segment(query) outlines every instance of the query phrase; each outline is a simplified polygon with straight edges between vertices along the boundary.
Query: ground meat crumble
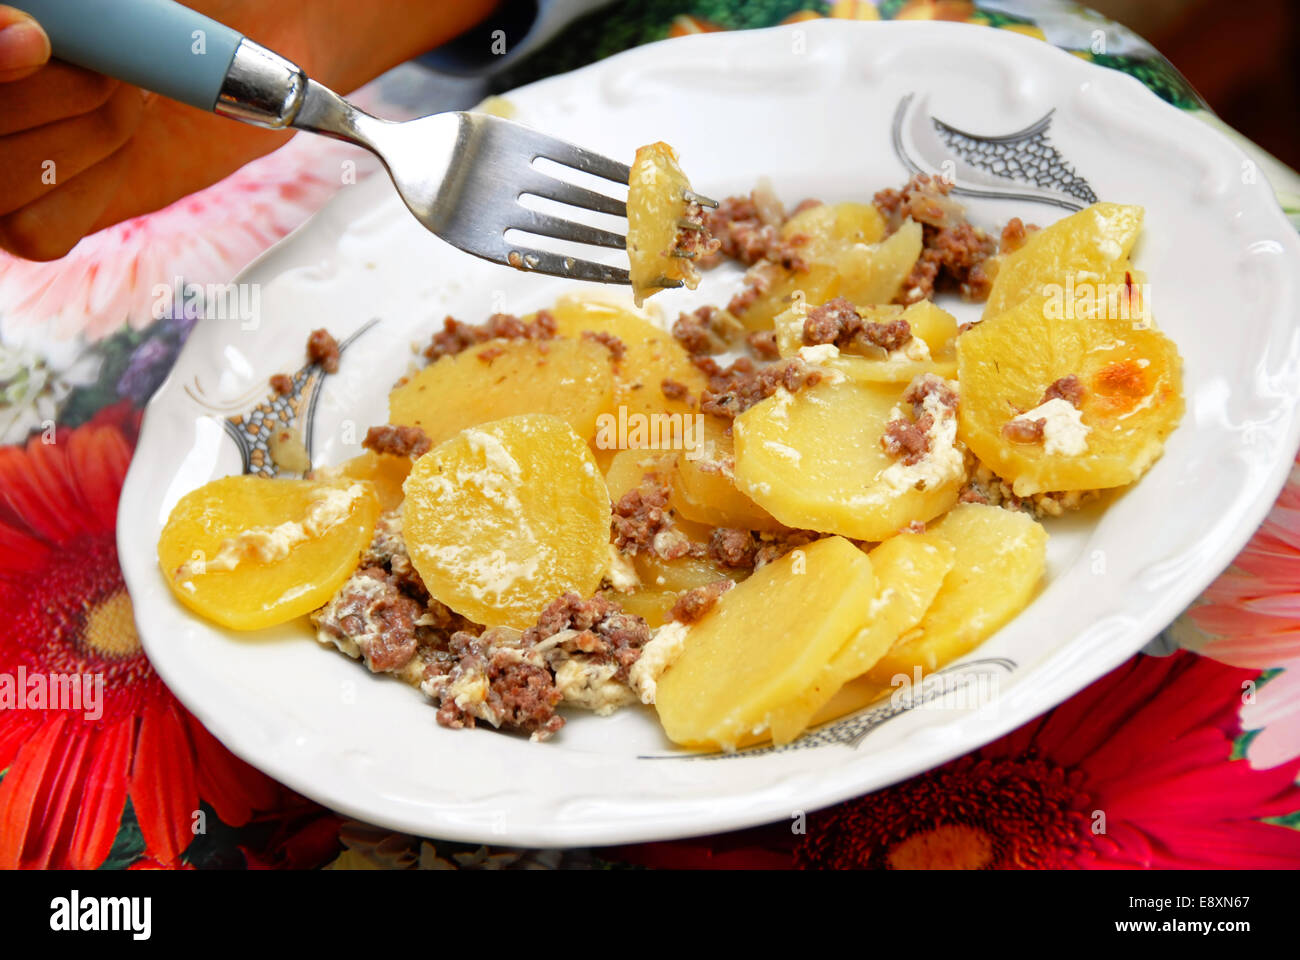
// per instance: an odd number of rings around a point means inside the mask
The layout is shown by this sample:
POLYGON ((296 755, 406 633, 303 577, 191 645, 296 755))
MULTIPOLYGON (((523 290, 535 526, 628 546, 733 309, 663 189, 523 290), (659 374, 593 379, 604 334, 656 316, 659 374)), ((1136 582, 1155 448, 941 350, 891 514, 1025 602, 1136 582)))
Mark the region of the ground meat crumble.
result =
MULTIPOLYGON (((753 264, 764 259, 780 264, 788 270, 805 270, 808 266, 800 255, 800 249, 807 241, 807 237, 799 234, 787 239, 780 236, 780 228, 786 219, 783 211, 776 211, 765 220, 762 207, 756 201, 754 192, 747 196, 731 196, 721 202, 717 208, 705 214, 704 222, 708 231, 718 242, 717 252, 746 264, 753 264)), ((817 201, 806 200, 794 209, 796 213, 813 206, 818 205, 817 201)), ((706 262, 701 266, 711 266, 713 262, 706 262)))
POLYGON ((747 357, 740 357, 725 369, 709 358, 698 358, 695 365, 708 376, 709 384, 700 396, 700 412, 726 419, 733 419, 755 404, 783 389, 793 393, 805 386, 813 385, 823 380, 823 373, 797 358, 760 366, 747 357))
POLYGON ((814 531, 798 530, 787 530, 775 532, 760 532, 737 528, 715 528, 711 533, 707 549, 708 557, 721 565, 737 569, 755 569, 779 559, 790 551, 820 539, 823 535, 814 531))
POLYGON ((930 451, 929 431, 933 426, 933 419, 927 412, 914 420, 903 418, 891 420, 887 425, 881 439, 882 446, 887 453, 907 465, 912 465, 921 461, 930 451))
POLYGON ((901 318, 883 323, 864 320, 851 302, 838 296, 822 305, 808 309, 803 328, 803 342, 807 345, 833 344, 841 350, 871 354, 873 348, 890 352, 901 348, 912 340, 910 324, 901 318))
POLYGON ((482 324, 466 324, 448 315, 444 320, 442 330, 434 334, 430 344, 423 352, 427 360, 434 361, 444 356, 455 355, 473 346, 496 339, 541 341, 552 339, 557 335, 558 325, 550 311, 540 310, 532 321, 525 321, 514 315, 502 313, 494 314, 482 324))
POLYGON ((888 232, 892 233, 908 218, 922 225, 922 252, 909 276, 904 282, 897 301, 906 304, 932 298, 936 290, 957 290, 966 300, 981 301, 986 300, 993 280, 983 264, 998 250, 998 241, 967 221, 964 209, 948 196, 953 184, 939 178, 917 173, 901 190, 888 189, 878 192, 873 201, 886 220, 888 232))
POLYGON ((380 425, 369 428, 362 444, 364 448, 379 454, 401 457, 417 458, 428 452, 432 445, 430 439, 420 427, 400 425, 380 425))
POLYGON ((713 306, 704 306, 690 313, 683 312, 673 324, 671 334, 690 354, 700 356, 721 353, 731 348, 744 331, 743 325, 729 312, 713 306))
POLYGON ((1077 408, 1081 405, 1085 392, 1082 384, 1078 377, 1072 374, 1053 382, 1045 391, 1039 405, 1046 403, 1053 399, 1059 398, 1065 400, 1077 408))
POLYGON ((320 366, 325 373, 332 374, 338 371, 341 352, 336 340, 325 328, 314 330, 309 336, 306 349, 309 362, 320 366))
POLYGON ((1099 497, 1101 492, 1095 490, 1039 493, 1026 498, 1017 497, 1014 493, 1011 484, 996 475, 989 467, 968 451, 966 455, 966 465, 968 480, 959 493, 959 502, 997 506, 1027 513, 1040 521, 1046 517, 1059 517, 1068 511, 1075 510, 1099 497))
POLYGON ((688 625, 696 622, 712 609, 720 597, 735 585, 731 579, 723 579, 689 590, 680 595, 669 612, 669 619, 688 625))
POLYGON ((613 506, 611 521, 611 543, 621 552, 630 556, 643 552, 651 552, 667 560, 678 559, 693 552, 693 546, 689 538, 674 528, 674 516, 668 505, 671 497, 671 488, 669 482, 656 474, 649 474, 638 487, 625 493, 613 506))
POLYGON ((294 387, 293 378, 287 374, 277 373, 270 378, 270 385, 274 392, 282 396, 287 396, 293 393, 294 387))

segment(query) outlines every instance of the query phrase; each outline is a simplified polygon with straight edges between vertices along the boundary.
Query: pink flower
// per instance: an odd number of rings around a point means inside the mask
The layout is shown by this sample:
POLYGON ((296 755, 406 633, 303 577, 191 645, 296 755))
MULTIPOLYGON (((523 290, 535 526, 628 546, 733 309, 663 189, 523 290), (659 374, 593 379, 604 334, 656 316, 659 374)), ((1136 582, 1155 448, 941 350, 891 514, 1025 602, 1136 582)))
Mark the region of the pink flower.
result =
POLYGON ((344 159, 356 160, 359 175, 374 167, 357 148, 320 137, 300 135, 276 151, 250 163, 222 181, 151 214, 125 221, 83 239, 68 255, 56 261, 38 263, 21 260, 0 252, 0 299, 10 331, 33 327, 44 328, 44 340, 101 339, 127 324, 138 330, 154 320, 155 284, 172 284, 176 278, 205 285, 226 283, 251 260, 314 213, 342 184, 341 164, 344 159))
POLYGON ((1201 602, 1186 614, 1176 631, 1185 644, 1202 654, 1231 665, 1253 669, 1283 668, 1283 672, 1264 683, 1239 711, 1243 729, 1260 731, 1252 740, 1246 752, 1251 765, 1264 770, 1300 756, 1300 468, 1296 468, 1264 524, 1226 572, 1205 591, 1201 602))

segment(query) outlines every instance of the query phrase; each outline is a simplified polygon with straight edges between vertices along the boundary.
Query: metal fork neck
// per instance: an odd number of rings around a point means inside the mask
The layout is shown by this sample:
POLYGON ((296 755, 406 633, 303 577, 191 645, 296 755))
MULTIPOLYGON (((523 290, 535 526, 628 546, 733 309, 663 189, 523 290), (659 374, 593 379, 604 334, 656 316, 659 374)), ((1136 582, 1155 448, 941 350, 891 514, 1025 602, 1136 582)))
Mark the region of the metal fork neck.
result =
POLYGON ((244 38, 236 49, 214 108, 215 112, 254 125, 272 129, 297 128, 344 140, 374 150, 371 134, 385 122, 358 109, 321 84, 309 79, 297 65, 253 41, 244 38))

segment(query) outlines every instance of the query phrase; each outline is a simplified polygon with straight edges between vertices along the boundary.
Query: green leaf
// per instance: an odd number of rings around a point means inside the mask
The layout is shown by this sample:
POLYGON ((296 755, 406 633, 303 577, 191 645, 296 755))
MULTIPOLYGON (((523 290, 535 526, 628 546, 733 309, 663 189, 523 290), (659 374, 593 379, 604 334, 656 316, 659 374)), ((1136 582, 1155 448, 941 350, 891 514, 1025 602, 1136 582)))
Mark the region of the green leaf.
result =
POLYGON ((131 801, 128 796, 125 804, 119 829, 108 856, 99 869, 104 870, 120 870, 125 869, 144 854, 145 844, 131 801))

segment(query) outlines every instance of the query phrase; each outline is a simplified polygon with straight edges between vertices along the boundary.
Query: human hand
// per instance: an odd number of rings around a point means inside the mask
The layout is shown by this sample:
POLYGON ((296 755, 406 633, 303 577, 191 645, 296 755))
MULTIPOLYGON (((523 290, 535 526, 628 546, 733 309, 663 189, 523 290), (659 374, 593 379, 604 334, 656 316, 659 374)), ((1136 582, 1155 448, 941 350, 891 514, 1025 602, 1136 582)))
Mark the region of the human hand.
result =
MULTIPOLYGON (((50 260, 63 256, 85 235, 132 217, 151 212, 222 179, 246 163, 282 145, 292 134, 259 129, 184 105, 103 76, 51 59, 48 38, 31 17, 11 7, 0 6, 0 248, 25 259, 50 260)), ((308 74, 343 93, 354 89, 383 71, 468 29, 489 14, 496 0, 394 0, 373 6, 349 0, 306 0, 292 5, 268 4, 252 0, 189 0, 189 5, 297 62, 308 74)))

